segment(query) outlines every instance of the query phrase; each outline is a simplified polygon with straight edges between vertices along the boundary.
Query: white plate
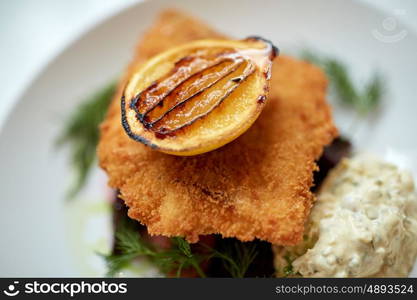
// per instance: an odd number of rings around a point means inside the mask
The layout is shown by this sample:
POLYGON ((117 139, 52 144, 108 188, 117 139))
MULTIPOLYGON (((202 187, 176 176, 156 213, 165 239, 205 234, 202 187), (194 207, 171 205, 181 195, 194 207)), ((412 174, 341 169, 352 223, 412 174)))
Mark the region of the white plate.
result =
MULTIPOLYGON (((2 198, 0 213, 1 235, 0 276, 98 276, 103 274, 103 262, 94 251, 105 251, 109 244, 110 234, 110 219, 106 202, 105 175, 97 169, 87 189, 78 200, 70 204, 64 201, 65 190, 71 174, 65 151, 56 153, 53 143, 62 126, 64 118, 84 97, 119 74, 130 60, 137 38, 151 23, 156 13, 165 6, 173 6, 171 1, 155 0, 139 4, 112 17, 82 36, 51 62, 27 89, 10 115, 0 135, 0 179, 2 198)), ((209 1, 179 0, 174 4, 203 19, 216 28, 235 37, 244 37, 255 34, 269 38, 285 53, 292 53, 308 46, 343 59, 357 76, 358 83, 368 76, 373 69, 377 68, 386 75, 389 88, 384 106, 378 117, 362 123, 353 137, 355 143, 359 148, 387 155, 413 171, 416 176, 417 127, 415 89, 417 85, 416 69, 417 37, 413 32, 376 11, 351 1, 289 1, 209 1)), ((338 125, 346 132, 352 116, 335 105, 335 114, 338 125)))

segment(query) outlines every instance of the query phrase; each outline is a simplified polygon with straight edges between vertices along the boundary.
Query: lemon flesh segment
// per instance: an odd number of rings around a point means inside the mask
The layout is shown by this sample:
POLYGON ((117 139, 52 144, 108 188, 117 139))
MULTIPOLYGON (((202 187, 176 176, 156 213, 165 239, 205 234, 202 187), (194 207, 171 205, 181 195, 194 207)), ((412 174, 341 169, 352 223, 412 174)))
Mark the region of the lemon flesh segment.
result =
POLYGON ((270 42, 260 38, 248 38, 244 40, 199 40, 171 49, 152 58, 133 73, 126 86, 121 100, 122 116, 122 124, 129 137, 156 150, 170 154, 185 156, 201 154, 218 148, 232 141, 246 131, 257 118, 264 107, 268 92, 272 61, 277 54, 277 50, 270 42))

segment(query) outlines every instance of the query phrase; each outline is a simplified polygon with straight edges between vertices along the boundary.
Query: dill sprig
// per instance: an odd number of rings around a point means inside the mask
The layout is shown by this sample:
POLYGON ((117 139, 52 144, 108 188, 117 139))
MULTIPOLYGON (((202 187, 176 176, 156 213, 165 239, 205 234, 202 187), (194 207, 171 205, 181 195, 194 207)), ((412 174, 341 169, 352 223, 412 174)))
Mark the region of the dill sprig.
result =
POLYGON ((364 116, 375 110, 380 103, 384 92, 384 82, 381 75, 377 72, 375 72, 365 85, 360 88, 355 86, 351 78, 346 65, 336 59, 315 54, 305 49, 302 54, 303 59, 311 62, 322 68, 330 79, 330 84, 337 97, 341 102, 354 108, 359 115, 364 116))
POLYGON ((211 249, 212 253, 211 257, 218 258, 222 260, 224 268, 229 272, 232 277, 237 278, 243 278, 245 275, 249 267, 256 257, 258 253, 256 244, 242 242, 233 239, 228 242, 223 248, 219 249, 211 249))
POLYGON ((96 158, 96 148, 99 137, 99 131, 98 127, 105 115, 108 107, 116 88, 116 84, 112 82, 101 89, 83 101, 70 115, 66 122, 62 132, 57 139, 57 146, 68 145, 70 149, 70 157, 71 163, 75 171, 75 179, 68 191, 67 198, 73 198, 84 187, 90 170, 94 163, 96 158))
POLYGON ((194 268, 197 273, 200 277, 206 277, 200 266, 201 261, 207 257, 202 255, 193 254, 189 243, 182 238, 176 237, 171 239, 172 246, 166 250, 157 248, 144 240, 141 236, 137 229, 130 220, 126 221, 121 220, 115 235, 116 241, 115 251, 111 254, 105 257, 108 269, 107 275, 112 276, 128 265, 131 261, 139 257, 146 257, 158 267, 164 274, 168 274, 174 272, 177 277, 181 276, 183 270, 189 268, 194 268))

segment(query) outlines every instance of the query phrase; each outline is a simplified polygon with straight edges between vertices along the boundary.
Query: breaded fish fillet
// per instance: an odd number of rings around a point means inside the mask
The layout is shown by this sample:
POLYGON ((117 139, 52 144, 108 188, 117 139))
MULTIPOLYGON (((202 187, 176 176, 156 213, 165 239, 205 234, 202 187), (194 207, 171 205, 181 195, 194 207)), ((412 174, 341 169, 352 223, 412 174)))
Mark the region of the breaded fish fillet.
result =
POLYGON ((315 161, 321 154, 324 146, 332 141, 337 132, 333 124, 330 109, 325 99, 327 82, 323 73, 313 65, 283 55, 275 60, 271 81, 271 87, 267 105, 259 118, 249 130, 236 140, 217 150, 193 157, 179 157, 160 153, 130 139, 124 131, 121 124, 120 101, 122 90, 131 72, 145 60, 162 51, 182 43, 197 39, 223 37, 202 23, 186 15, 173 11, 165 11, 143 38, 139 46, 134 60, 121 83, 107 116, 101 127, 101 136, 98 152, 101 167, 108 173, 110 186, 119 190, 129 209, 129 216, 146 225, 150 234, 169 236, 182 236, 191 242, 197 242, 200 235, 219 233, 224 237, 235 237, 242 241, 248 241, 257 238, 281 245, 292 245, 300 241, 304 230, 304 224, 313 203, 313 196, 310 189, 313 183, 313 171, 317 169, 315 161))

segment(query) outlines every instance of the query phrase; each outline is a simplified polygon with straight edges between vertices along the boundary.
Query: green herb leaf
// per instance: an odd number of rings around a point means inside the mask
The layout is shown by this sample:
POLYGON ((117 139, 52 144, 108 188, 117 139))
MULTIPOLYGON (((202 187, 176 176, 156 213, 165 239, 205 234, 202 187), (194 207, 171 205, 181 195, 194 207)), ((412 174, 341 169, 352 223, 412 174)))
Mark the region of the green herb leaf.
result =
POLYGON ((360 115, 364 116, 375 110, 380 103, 381 102, 384 90, 384 83, 380 74, 376 73, 373 76, 365 85, 362 89, 355 87, 349 74, 348 69, 343 63, 333 58, 324 57, 307 50, 303 50, 302 56, 304 60, 309 61, 323 69, 329 78, 331 87, 337 97, 341 102, 354 108, 360 115))
POLYGON ((57 146, 68 145, 70 149, 71 161, 73 167, 76 173, 76 180, 70 187, 67 197, 72 199, 82 189, 86 182, 89 172, 95 161, 96 157, 96 148, 99 137, 99 131, 98 127, 104 118, 111 100, 116 90, 116 85, 113 81, 112 83, 103 88, 99 91, 85 100, 72 112, 65 125, 61 134, 57 139, 57 146))
POLYGON ((288 254, 283 258, 286 260, 287 264, 288 265, 284 267, 283 271, 285 276, 287 277, 293 275, 294 275, 293 267, 292 262, 293 261, 288 254))
POLYGON ((365 87, 364 92, 362 99, 361 112, 362 114, 366 114, 371 111, 378 106, 379 102, 383 95, 384 91, 384 83, 382 77, 379 73, 375 73, 370 81, 365 87))
POLYGON ((192 257, 191 248, 189 243, 182 238, 176 237, 171 239, 173 240, 172 241, 175 246, 187 257, 192 257))

